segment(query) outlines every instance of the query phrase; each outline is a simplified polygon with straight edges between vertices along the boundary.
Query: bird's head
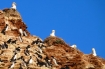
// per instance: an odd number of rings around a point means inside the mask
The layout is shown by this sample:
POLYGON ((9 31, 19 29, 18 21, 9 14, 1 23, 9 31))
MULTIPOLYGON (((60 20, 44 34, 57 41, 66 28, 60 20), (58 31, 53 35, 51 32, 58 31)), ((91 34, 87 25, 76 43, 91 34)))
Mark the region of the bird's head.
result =
POLYGON ((13 7, 15 5, 16 7, 16 3, 14 1, 12 4, 13 7))
POLYGON ((92 51, 95 51, 95 48, 92 48, 92 51))
POLYGON ((52 30, 52 33, 55 33, 55 30, 52 30))

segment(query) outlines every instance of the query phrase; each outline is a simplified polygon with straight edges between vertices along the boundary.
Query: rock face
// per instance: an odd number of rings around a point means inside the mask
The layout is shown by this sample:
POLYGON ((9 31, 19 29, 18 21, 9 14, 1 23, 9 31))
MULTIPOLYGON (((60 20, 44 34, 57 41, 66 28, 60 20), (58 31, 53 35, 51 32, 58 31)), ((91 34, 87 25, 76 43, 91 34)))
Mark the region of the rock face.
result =
POLYGON ((105 60, 97 56, 93 56, 92 54, 85 54, 81 52, 81 51, 76 48, 69 47, 71 46, 67 44, 66 44, 64 40, 55 36, 51 36, 47 37, 43 42, 39 37, 31 35, 30 34, 27 30, 27 27, 24 22, 23 22, 21 17, 18 11, 13 9, 3 9, 5 10, 0 10, 0 45, 0 69, 105 69, 105 60))

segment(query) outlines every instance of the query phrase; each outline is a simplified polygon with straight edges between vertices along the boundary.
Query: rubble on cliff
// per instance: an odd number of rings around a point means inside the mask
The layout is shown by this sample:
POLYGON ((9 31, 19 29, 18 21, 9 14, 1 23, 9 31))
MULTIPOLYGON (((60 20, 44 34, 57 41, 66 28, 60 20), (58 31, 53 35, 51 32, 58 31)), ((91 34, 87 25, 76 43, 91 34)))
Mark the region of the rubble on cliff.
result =
POLYGON ((18 11, 10 8, 8 9, 9 8, 1 10, 0 11, 0 46, 0 69, 34 69, 105 69, 105 59, 101 58, 97 56, 95 56, 91 54, 85 54, 78 49, 79 48, 74 48, 69 45, 62 39, 56 36, 55 37, 49 36, 45 39, 43 40, 40 38, 36 36, 31 35, 28 31, 27 28, 26 24, 22 21, 22 18, 18 11), (14 65, 13 68, 11 68, 11 64, 14 65))

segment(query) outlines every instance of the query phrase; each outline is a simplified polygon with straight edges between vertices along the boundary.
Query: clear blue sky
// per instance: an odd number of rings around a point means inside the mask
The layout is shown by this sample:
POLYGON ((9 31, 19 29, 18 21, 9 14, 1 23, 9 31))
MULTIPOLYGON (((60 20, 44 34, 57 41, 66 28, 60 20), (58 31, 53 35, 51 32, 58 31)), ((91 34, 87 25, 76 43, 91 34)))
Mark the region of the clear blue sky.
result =
POLYGON ((93 46, 96 50, 98 55, 104 58, 105 58, 105 0, 71 0, 73 1, 69 0, 2 0, 0 3, 0 9, 9 8, 11 7, 11 3, 14 2, 18 3, 17 4, 17 9, 20 13, 22 17, 24 22, 25 22, 28 27, 28 31, 33 35, 35 35, 40 37, 43 39, 44 39, 50 35, 52 29, 56 30, 56 36, 60 37, 65 40, 65 42, 71 45, 74 44, 76 44, 78 48, 79 49, 86 54, 92 53, 91 52, 91 48, 93 48, 93 46))

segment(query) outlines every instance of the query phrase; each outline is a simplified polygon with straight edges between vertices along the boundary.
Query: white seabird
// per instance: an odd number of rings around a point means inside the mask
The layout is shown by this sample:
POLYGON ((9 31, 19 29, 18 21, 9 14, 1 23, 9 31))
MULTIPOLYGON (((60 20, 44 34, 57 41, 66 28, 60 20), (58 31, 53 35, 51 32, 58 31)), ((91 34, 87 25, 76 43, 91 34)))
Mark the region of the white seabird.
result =
POLYGON ((70 47, 74 48, 77 48, 77 46, 75 44, 70 47))
POLYGON ((24 35, 27 36, 26 31, 23 31, 24 35))
POLYGON ((58 65, 56 60, 52 55, 52 59, 55 65, 57 66, 58 65))
POLYGON ((42 50, 39 46, 38 49, 41 54, 42 52, 42 50))
POLYGON ((92 54, 95 56, 97 56, 95 49, 96 48, 92 48, 92 54))
POLYGON ((32 56, 30 56, 29 63, 29 64, 33 63, 32 56))
POLYGON ((21 36, 17 37, 19 38, 20 42, 23 42, 21 36))
POLYGON ((8 27, 9 28, 7 23, 6 25, 6 30, 4 31, 8 31, 8 27))
POLYGON ((23 35, 23 31, 21 27, 20 27, 19 31, 21 35, 22 37, 23 35))
POLYGON ((11 8, 16 10, 16 3, 14 2, 13 1, 12 6, 11 8))
POLYGON ((52 34, 51 32, 50 36, 55 36, 55 30, 52 30, 52 34))

